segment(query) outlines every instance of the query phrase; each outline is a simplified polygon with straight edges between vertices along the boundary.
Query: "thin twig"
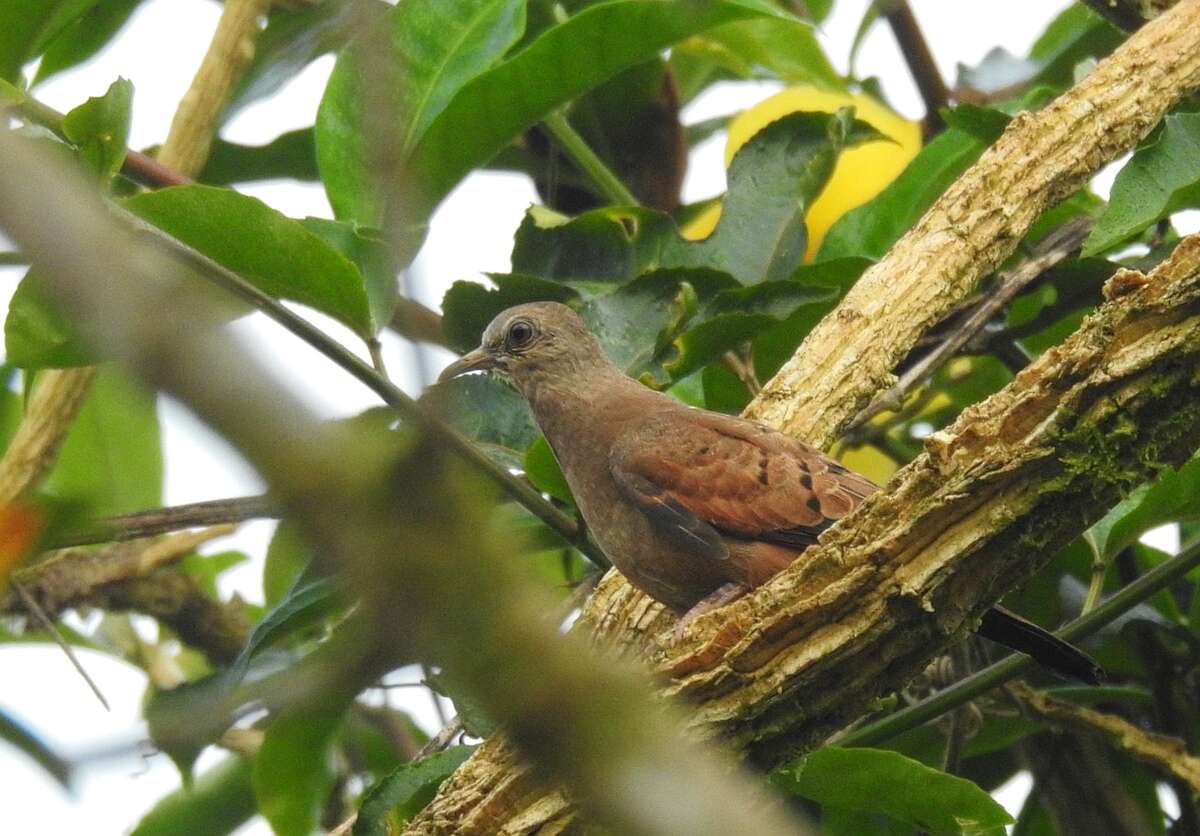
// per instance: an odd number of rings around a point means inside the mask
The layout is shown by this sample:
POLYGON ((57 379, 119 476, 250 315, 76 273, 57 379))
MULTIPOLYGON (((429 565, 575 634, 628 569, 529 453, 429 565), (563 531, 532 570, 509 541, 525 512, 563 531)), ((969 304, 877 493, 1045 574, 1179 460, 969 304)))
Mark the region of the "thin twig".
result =
POLYGON ((979 301, 975 307, 940 344, 906 370, 894 384, 879 394, 858 414, 850 425, 851 429, 864 425, 881 412, 899 410, 910 392, 928 379, 946 362, 954 356, 1023 289, 1053 266, 1064 260, 1082 245, 1091 227, 1091 219, 1079 218, 1063 225, 1047 236, 1035 249, 1034 253, 1011 270, 998 275, 992 292, 979 301))
POLYGON ((1146 731, 1120 717, 1075 704, 1035 690, 1022 680, 1006 685, 1008 692, 1036 717, 1046 722, 1098 737, 1119 751, 1123 751, 1174 779, 1184 782, 1193 794, 1200 793, 1200 759, 1188 752, 1183 741, 1178 738, 1146 731))
POLYGON ((397 300, 397 304, 390 325, 393 330, 412 341, 431 343, 445 347, 450 347, 444 333, 442 319, 440 314, 406 295, 401 295, 397 300))
POLYGON ((200 502, 176 506, 170 506, 108 517, 52 535, 50 548, 57 548, 132 540, 176 531, 187 528, 241 522, 252 519, 272 519, 280 517, 280 510, 265 496, 251 496, 200 502))
POLYGON ((751 396, 757 395, 761 390, 761 384, 757 377, 752 364, 747 362, 735 352, 731 350, 725 352, 722 356, 722 361, 726 367, 730 369, 746 387, 751 396))
POLYGON ((10 580, 10 584, 17 594, 26 610, 47 632, 65 654, 72 665, 87 684, 96 697, 107 711, 111 711, 110 704, 96 683, 83 666, 68 643, 62 635, 54 622, 46 613, 34 598, 29 594, 21 583, 15 580, 10 580))
POLYGON ((379 374, 386 379, 390 379, 382 353, 382 345, 378 337, 371 337, 365 341, 371 358, 372 365, 379 374))
POLYGON ((415 761, 444 750, 450 746, 453 741, 464 729, 463 721, 460 716, 455 716, 447 722, 437 734, 423 745, 416 755, 415 761))
MULTIPOLYGON (((838 740, 840 746, 869 746, 876 745, 900 733, 919 726, 970 700, 1034 668, 1037 663, 1024 654, 1013 654, 921 702, 849 732, 838 740)), ((1074 620, 1055 633, 1066 641, 1077 641, 1093 634, 1132 608, 1200 565, 1200 543, 1159 565, 1109 598, 1090 612, 1074 620)))
POLYGON ((884 16, 890 27, 921 95, 926 108, 923 129, 926 136, 939 132, 945 126, 939 111, 949 104, 949 92, 938 69, 929 46, 909 5, 905 0, 887 0, 884 4, 884 16))

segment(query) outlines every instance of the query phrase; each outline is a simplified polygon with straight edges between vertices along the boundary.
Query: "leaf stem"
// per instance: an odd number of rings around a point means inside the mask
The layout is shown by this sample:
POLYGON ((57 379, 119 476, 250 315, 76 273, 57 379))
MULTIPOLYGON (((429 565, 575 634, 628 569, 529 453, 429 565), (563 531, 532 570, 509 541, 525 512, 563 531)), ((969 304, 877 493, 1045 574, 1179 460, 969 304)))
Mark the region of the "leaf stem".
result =
MULTIPOLYGON (((946 689, 928 699, 852 731, 837 741, 841 746, 869 746, 876 745, 900 733, 921 725, 1035 667, 1036 663, 1027 655, 1013 654, 946 689)), ((1200 543, 1156 567, 1090 611, 1064 626, 1056 635, 1069 642, 1087 637, 1184 575, 1200 564, 1200 543)))
POLYGON ((612 204, 626 206, 639 206, 640 202, 617 176, 591 148, 582 137, 570 124, 562 112, 553 112, 545 117, 543 124, 566 154, 591 181, 605 198, 612 204))

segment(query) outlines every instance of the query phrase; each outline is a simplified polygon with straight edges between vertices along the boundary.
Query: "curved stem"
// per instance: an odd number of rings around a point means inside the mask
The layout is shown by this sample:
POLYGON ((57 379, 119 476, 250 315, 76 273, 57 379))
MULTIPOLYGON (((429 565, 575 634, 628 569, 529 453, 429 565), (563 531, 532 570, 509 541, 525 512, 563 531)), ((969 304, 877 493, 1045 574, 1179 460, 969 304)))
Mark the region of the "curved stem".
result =
MULTIPOLYGON (((840 746, 871 746, 936 718, 948 711, 1035 667, 1036 663, 1029 656, 1014 654, 968 677, 928 699, 850 732, 836 741, 840 746)), ((1200 544, 1197 544, 1153 569, 1090 611, 1064 626, 1055 634, 1069 642, 1087 637, 1184 575, 1200 563, 1200 544)))
POLYGON ((637 206, 641 203, 575 130, 561 112, 554 112, 545 117, 543 124, 565 152, 610 203, 623 206, 637 206))

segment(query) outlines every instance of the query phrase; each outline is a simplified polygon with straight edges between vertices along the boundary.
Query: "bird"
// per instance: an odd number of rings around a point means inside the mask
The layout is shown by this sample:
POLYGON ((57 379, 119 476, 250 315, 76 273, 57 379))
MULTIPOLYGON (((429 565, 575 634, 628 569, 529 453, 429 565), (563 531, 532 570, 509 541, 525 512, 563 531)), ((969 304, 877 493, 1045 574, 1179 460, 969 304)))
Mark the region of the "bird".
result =
MULTIPOLYGON (((559 302, 532 302, 501 311, 484 330, 480 346, 449 365, 439 377, 439 383, 475 371, 489 371, 514 386, 524 396, 565 477, 586 526, 614 567, 634 586, 681 615, 675 635, 696 616, 732 601, 769 580, 817 542, 820 534, 878 490, 877 485, 800 440, 755 421, 689 406, 626 375, 609 360, 597 339, 573 309, 559 302)), ((1098 683, 1104 673, 1086 653, 1010 611, 996 605, 983 616, 977 633, 1031 656, 1058 675, 1098 683)))

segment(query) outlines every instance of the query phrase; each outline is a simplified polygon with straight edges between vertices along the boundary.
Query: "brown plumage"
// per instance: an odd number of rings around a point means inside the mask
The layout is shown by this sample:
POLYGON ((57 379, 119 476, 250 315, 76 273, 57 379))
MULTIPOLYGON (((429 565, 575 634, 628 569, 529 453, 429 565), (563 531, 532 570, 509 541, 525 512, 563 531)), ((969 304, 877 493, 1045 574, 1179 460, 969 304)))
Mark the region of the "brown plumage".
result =
MULTIPOLYGON (((481 347, 450 366, 441 379, 484 368, 506 377, 523 393, 560 464, 584 518, 601 548, 630 583, 687 617, 756 588, 790 564, 831 525, 859 505, 877 486, 815 449, 787 435, 749 420, 689 407, 624 375, 607 360, 598 342, 571 309, 555 302, 515 306, 499 314, 485 330, 481 347)), ((1056 650, 1060 658, 1045 658, 1045 663, 1074 677, 1094 678, 1096 666, 1080 652, 1004 610, 995 609, 982 624, 996 639, 1026 652, 1056 650)))

